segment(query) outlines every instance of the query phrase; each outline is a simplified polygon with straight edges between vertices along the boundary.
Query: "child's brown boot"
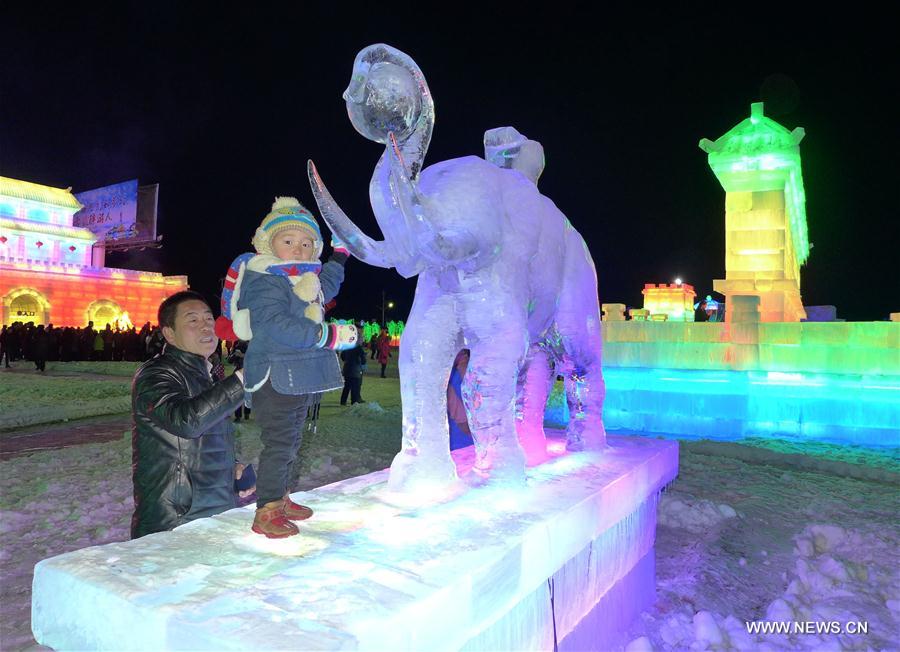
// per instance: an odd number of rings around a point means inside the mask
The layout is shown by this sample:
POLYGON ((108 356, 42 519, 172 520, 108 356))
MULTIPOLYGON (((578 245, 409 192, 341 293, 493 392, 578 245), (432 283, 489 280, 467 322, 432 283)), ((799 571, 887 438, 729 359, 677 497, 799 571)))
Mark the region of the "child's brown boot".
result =
POLYGON ((283 498, 266 504, 257 508, 252 527, 253 532, 264 535, 268 538, 284 538, 298 534, 299 530, 296 526, 287 519, 284 513, 284 503, 283 498))
POLYGON ((295 503, 290 499, 289 493, 286 493, 283 498, 284 504, 284 514, 287 519, 292 520, 305 520, 311 517, 314 511, 311 508, 295 503))

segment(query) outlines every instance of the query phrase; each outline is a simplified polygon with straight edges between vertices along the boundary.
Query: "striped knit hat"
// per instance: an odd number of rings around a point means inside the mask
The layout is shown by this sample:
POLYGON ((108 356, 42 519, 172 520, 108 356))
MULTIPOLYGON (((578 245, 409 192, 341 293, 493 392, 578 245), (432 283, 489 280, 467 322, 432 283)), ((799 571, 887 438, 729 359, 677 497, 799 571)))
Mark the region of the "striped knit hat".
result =
POLYGON ((294 197, 277 197, 270 212, 262 221, 253 238, 252 243, 258 254, 273 255, 272 240, 279 232, 289 229, 298 229, 307 233, 312 237, 316 247, 316 259, 320 258, 323 247, 323 242, 320 229, 314 216, 294 197))

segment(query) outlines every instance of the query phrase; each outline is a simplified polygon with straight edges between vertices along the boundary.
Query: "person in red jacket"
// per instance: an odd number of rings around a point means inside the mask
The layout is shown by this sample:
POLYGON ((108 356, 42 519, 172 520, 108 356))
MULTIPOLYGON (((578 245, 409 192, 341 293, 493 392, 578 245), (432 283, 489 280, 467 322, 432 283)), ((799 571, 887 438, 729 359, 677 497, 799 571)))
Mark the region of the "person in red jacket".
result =
POLYGON ((381 378, 386 378, 385 373, 387 363, 389 358, 392 357, 390 342, 390 338, 385 328, 382 328, 380 335, 378 336, 377 355, 377 359, 381 367, 381 378))

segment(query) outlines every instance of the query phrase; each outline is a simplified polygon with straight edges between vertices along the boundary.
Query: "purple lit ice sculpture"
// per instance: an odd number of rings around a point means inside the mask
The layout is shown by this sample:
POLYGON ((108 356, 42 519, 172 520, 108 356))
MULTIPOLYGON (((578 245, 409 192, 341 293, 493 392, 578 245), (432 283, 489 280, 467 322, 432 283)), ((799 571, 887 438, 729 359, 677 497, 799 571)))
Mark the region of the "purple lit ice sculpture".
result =
POLYGON ((605 391, 601 367, 601 324, 595 267, 583 239, 553 202, 539 193, 536 184, 543 167, 543 148, 510 127, 491 130, 484 135, 487 160, 471 156, 440 162, 422 170, 434 123, 433 101, 421 70, 409 56, 385 44, 365 47, 356 57, 351 82, 344 95, 352 124, 364 137, 387 146, 370 181, 370 201, 385 240, 371 240, 339 209, 310 161, 309 179, 323 218, 357 258, 374 266, 395 268, 403 277, 419 276, 414 303, 400 344, 399 363, 403 411, 402 447, 391 467, 389 490, 407 492, 454 483, 458 476, 449 452, 446 389, 456 354, 465 347, 472 352, 462 391, 476 448, 475 472, 494 481, 522 482, 526 463, 537 463, 547 455, 543 423, 544 406, 555 374, 564 374, 571 418, 566 432, 568 450, 600 449, 606 445, 601 411, 605 391))

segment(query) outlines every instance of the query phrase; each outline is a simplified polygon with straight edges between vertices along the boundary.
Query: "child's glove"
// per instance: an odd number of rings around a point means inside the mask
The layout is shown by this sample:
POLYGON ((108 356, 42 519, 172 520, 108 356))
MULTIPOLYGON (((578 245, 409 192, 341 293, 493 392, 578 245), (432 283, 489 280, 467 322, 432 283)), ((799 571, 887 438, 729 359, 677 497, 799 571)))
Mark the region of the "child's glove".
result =
POLYGON ((318 344, 318 348, 327 348, 338 351, 354 348, 358 339, 358 333, 356 327, 351 324, 335 324, 330 323, 322 325, 322 336, 318 344))
POLYGON ((335 253, 343 253, 349 257, 350 253, 345 244, 339 237, 332 233, 330 243, 335 253))

